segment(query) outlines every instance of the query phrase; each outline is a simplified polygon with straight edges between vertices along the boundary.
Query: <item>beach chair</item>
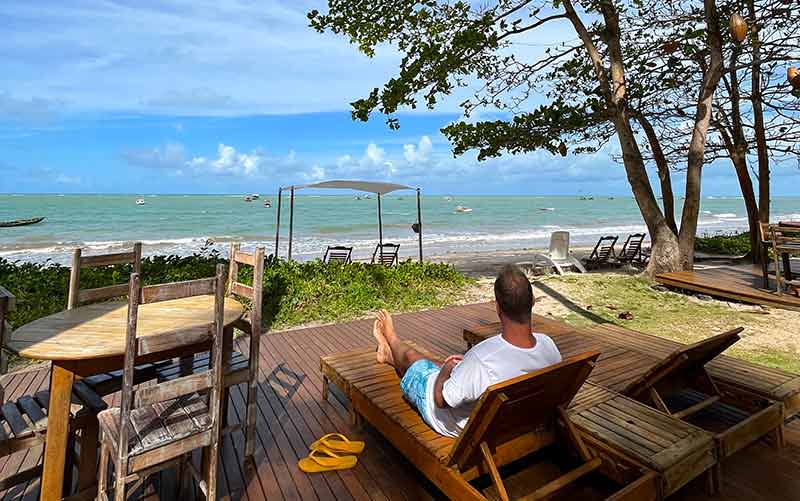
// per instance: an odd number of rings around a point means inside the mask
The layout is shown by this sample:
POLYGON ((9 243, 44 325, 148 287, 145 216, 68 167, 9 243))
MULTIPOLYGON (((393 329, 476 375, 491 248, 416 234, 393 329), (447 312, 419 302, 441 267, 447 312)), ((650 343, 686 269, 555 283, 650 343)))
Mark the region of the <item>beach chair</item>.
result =
MULTIPOLYGON (((142 244, 138 242, 133 245, 130 251, 84 256, 81 248, 74 248, 70 273, 67 310, 71 310, 83 304, 90 304, 127 296, 129 287, 128 283, 98 287, 90 289, 80 289, 81 269, 118 265, 130 265, 133 273, 141 273, 141 266, 142 244)), ((102 397, 115 393, 120 390, 122 384, 123 370, 117 370, 94 375, 86 378, 82 381, 91 388, 94 392, 102 397)), ((136 368, 135 384, 150 380, 156 377, 154 364, 144 364, 136 368)))
POLYGON ((327 246, 323 259, 323 263, 339 263, 346 264, 351 262, 351 255, 353 248, 344 246, 327 246))
MULTIPOLYGON (((214 277, 189 281, 141 287, 138 273, 131 276, 128 312, 128 327, 125 341, 124 376, 119 406, 102 411, 98 416, 101 433, 101 444, 97 499, 103 501, 109 499, 109 461, 114 465, 113 498, 117 501, 127 500, 126 491, 133 492, 151 475, 170 467, 184 468, 195 477, 201 490, 208 500, 216 500, 219 456, 221 395, 223 387, 223 337, 225 289, 225 266, 219 264, 214 277), (212 321, 204 325, 174 331, 156 336, 137 336, 138 305, 202 295, 214 295, 214 316, 212 321), (133 380, 137 357, 145 356, 168 359, 172 353, 185 347, 209 341, 213 344, 211 366, 202 374, 193 374, 155 385, 134 387, 133 380), (203 467, 198 471, 192 463, 192 452, 197 449, 203 450, 203 467)), ((182 475, 179 470, 179 488, 182 475)))
POLYGON ((400 262, 398 255, 400 244, 385 243, 383 244, 377 244, 372 256, 371 264, 380 264, 386 266, 392 266, 400 262))
POLYGON ((596 268, 603 265, 612 264, 616 258, 616 255, 614 247, 618 239, 618 236, 602 236, 595 245, 589 257, 584 260, 584 262, 587 267, 596 268))
MULTIPOLYGON (((363 418, 372 425, 449 498, 461 500, 510 499, 543 499, 571 486, 578 480, 606 466, 604 459, 591 453, 567 416, 566 409, 586 379, 599 354, 595 351, 566 359, 560 363, 489 387, 476 405, 463 432, 455 439, 439 435, 428 427, 417 413, 403 398, 397 373, 388 365, 375 363, 373 348, 352 352, 332 354, 321 359, 324 383, 323 400, 328 398, 328 383, 333 382, 347 394, 351 401, 353 420, 358 424, 363 418), (525 473, 503 476, 499 468, 523 458, 543 456, 552 458, 552 448, 564 446, 578 458, 577 466, 551 480, 539 474, 536 481, 519 482, 525 473), (488 472, 491 484, 481 492, 472 482, 488 472)), ((647 470, 632 467, 637 473, 636 480, 610 499, 656 499, 658 490, 656 477, 647 470)))
POLYGON ((797 293, 800 289, 800 279, 795 279, 791 270, 791 254, 800 254, 800 223, 780 223, 770 227, 770 235, 771 245, 775 267, 776 279, 776 289, 779 296, 784 293, 784 287, 797 293))
MULTIPOLYGON (((28 456, 35 459, 40 457, 41 453, 33 449, 44 446, 48 427, 47 419, 49 400, 49 390, 42 390, 32 395, 24 395, 14 399, 6 399, 5 387, 0 383, 0 460, 16 453, 29 450, 28 456)), ((90 487, 94 482, 96 460, 95 455, 98 430, 97 414, 106 408, 105 402, 81 381, 75 381, 73 386, 72 405, 69 422, 71 433, 66 459, 65 492, 69 493, 71 489, 72 471, 74 465, 80 464, 78 494, 85 494, 84 490, 90 487), (76 435, 80 444, 80 454, 77 458, 73 446, 76 435)), ((6 341, 11 332, 11 326, 7 319, 15 304, 15 296, 0 285, 0 375, 6 375, 8 367, 6 341)), ((14 486, 31 481, 41 476, 42 470, 42 462, 38 460, 24 462, 19 469, 13 468, 13 473, 0 480, 0 491, 4 491, 14 486)))
MULTIPOLYGON (((665 357, 627 385, 622 394, 652 406, 673 417, 691 422, 714 433, 720 459, 728 457, 745 446, 769 433, 774 433, 776 447, 780 448, 783 443, 783 406, 777 402, 762 403, 759 410, 752 415, 744 410, 723 402, 724 395, 706 371, 705 365, 721 354, 740 339, 739 334, 744 330, 740 327, 678 349, 665 357)), ((720 471, 718 466, 715 482, 718 487, 720 481, 720 471)))
POLYGON ((763 289, 769 289, 769 252, 772 247, 770 223, 759 222, 759 237, 761 248, 761 263, 762 269, 763 289))
POLYGON ((563 269, 569 267, 573 267, 583 274, 587 271, 580 262, 571 255, 569 247, 570 234, 566 231, 556 231, 551 234, 549 248, 549 252, 545 254, 539 252, 533 256, 535 260, 543 260, 549 264, 560 276, 564 273, 563 269))
MULTIPOLYGON (((265 251, 263 247, 257 247, 253 253, 242 252, 238 243, 232 243, 230 249, 230 261, 227 285, 227 296, 237 300, 243 299, 251 304, 248 316, 236 322, 233 326, 249 335, 247 355, 226 345, 224 346, 225 358, 225 368, 223 384, 222 413, 222 425, 224 433, 238 431, 238 426, 228 427, 227 421, 230 387, 247 382, 247 403, 245 421, 245 439, 244 456, 250 458, 254 455, 257 409, 257 392, 260 345, 262 330, 261 307, 263 296, 264 258, 265 251), (242 265, 252 267, 253 286, 239 282, 239 270, 242 265)), ((211 355, 207 350, 188 358, 157 364, 157 374, 160 382, 170 381, 194 373, 202 373, 211 366, 211 355)))
POLYGON ((638 263, 640 264, 644 263, 644 259, 642 245, 645 237, 645 233, 635 233, 628 236, 621 250, 617 256, 617 260, 619 263, 628 264, 638 263))

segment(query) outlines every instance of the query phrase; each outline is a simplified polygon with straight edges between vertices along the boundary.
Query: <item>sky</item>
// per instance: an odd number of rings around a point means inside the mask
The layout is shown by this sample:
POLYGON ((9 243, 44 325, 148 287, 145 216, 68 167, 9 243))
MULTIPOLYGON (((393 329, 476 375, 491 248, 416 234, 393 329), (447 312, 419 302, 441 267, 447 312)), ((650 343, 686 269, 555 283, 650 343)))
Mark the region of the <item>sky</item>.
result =
MULTIPOLYGON (((306 13, 313 9, 325 10, 325 2, 305 0, 52 1, 6 0, 0 3, 0 59, 0 193, 272 193, 280 186, 330 179, 380 179, 420 186, 428 193, 566 195, 571 194, 630 195, 623 168, 611 160, 614 144, 597 154, 561 157, 539 152, 478 162, 473 152, 454 158, 440 128, 463 118, 458 107, 459 96, 443 100, 435 110, 418 110, 400 114, 401 130, 390 131, 380 115, 367 123, 351 121, 348 104, 395 75, 401 56, 391 47, 381 47, 373 59, 365 57, 343 38, 309 29, 306 13)), ((728 163, 704 171, 704 195, 737 195, 739 186, 728 163)), ((775 195, 797 195, 789 180, 799 180, 796 166, 775 167, 775 195)), ((565 26, 557 26, 535 35, 524 50, 538 50, 554 40, 565 40, 571 35, 565 26)), ((675 176, 679 190, 683 178, 675 176)))

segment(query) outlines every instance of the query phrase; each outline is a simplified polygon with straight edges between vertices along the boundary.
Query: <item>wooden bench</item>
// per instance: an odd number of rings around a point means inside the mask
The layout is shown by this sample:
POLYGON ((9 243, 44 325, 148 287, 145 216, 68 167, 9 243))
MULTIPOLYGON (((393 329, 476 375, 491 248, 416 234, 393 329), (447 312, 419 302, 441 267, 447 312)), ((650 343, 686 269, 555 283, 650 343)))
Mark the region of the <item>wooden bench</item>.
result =
MULTIPOLYGON (((602 460, 600 471, 607 477, 638 492, 635 500, 667 496, 692 479, 708 471, 716 462, 713 435, 695 426, 664 415, 642 404, 600 387, 586 383, 581 387, 568 409, 569 423, 573 423, 577 434, 591 455, 602 460), (626 415, 624 427, 605 419, 606 406, 624 407, 625 411, 613 410, 626 415), (657 482, 644 487, 648 471, 657 473, 657 482)), ((441 462, 446 459, 453 446, 453 440, 434 433, 403 398, 399 386, 399 378, 392 367, 376 363, 374 347, 322 357, 321 366, 324 381, 323 398, 327 399, 329 383, 338 387, 351 402, 351 417, 356 424, 364 417, 406 455, 429 455, 441 462), (406 429, 410 429, 419 445, 408 444, 406 429), (396 429, 394 438, 386 429, 396 429)), ((415 349, 434 357, 415 344, 415 349)), ((430 470, 427 475, 435 475, 437 470, 430 470)))

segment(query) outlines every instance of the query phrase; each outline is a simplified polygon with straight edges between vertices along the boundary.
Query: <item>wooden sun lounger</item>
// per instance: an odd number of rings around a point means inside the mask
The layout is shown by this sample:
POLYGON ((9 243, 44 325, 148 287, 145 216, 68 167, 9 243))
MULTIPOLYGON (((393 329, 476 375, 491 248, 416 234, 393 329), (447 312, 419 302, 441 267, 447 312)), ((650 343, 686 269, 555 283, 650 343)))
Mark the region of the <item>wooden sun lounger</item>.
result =
MULTIPOLYGON (((788 419, 800 413, 800 375, 769 367, 725 355, 721 355, 706 363, 705 368, 712 380, 725 397, 725 400, 734 401, 739 405, 759 409, 767 402, 771 401, 783 403, 784 418, 788 419)), ((681 343, 611 324, 602 324, 588 328, 587 332, 599 339, 658 357, 666 357, 683 346, 681 343)))
POLYGON ((339 263, 346 264, 351 262, 351 256, 353 247, 341 246, 328 246, 323 257, 323 263, 339 263))
POLYGON ((635 233, 629 235, 623 245, 622 249, 617 256, 618 262, 631 264, 636 263, 644 264, 646 260, 643 251, 642 246, 646 233, 635 233))
MULTIPOLYGON (((543 447, 556 444, 551 424, 536 433, 530 432, 534 418, 545 424, 556 414, 561 414, 560 422, 569 433, 575 423, 571 442, 582 457, 601 458, 601 463, 596 467, 605 476, 627 487, 609 499, 653 499, 668 495, 690 480, 709 470, 716 460, 712 435, 690 424, 666 416, 642 404, 594 385, 583 385, 568 410, 569 418, 550 404, 546 413, 541 412, 542 395, 536 395, 532 410, 523 409, 525 402, 516 400, 508 385, 520 384, 519 380, 495 386, 487 392, 471 417, 469 426, 458 440, 440 436, 429 428, 403 397, 399 387, 399 377, 390 366, 375 363, 374 347, 322 357, 321 364, 324 382, 323 398, 327 398, 330 383, 341 389, 350 400, 354 422, 365 419, 376 428, 446 494, 453 499, 485 499, 468 481, 493 469, 487 466, 484 454, 480 452, 482 442, 488 443, 495 466, 500 466, 543 447), (500 394, 504 392, 512 397, 505 404, 500 394), (628 422, 622 426, 613 421, 624 417, 628 422), (615 416, 609 421, 607 412, 615 416), (519 416, 526 417, 520 425, 519 416)), ((573 377, 564 381, 554 375, 566 376, 567 366, 573 372, 595 356, 571 359, 573 365, 563 365, 523 377, 524 384, 537 388, 547 377, 559 390, 561 397, 548 401, 566 406, 579 385, 573 377)), ((516 485, 516 478, 502 478, 502 482, 510 489, 516 485)), ((593 458, 578 468, 589 468, 593 458)), ((432 355, 415 345, 418 350, 434 359, 432 355)))
POLYGON ((618 238, 617 236, 603 236, 598 240, 589 257, 584 260, 584 262, 587 267, 596 268, 603 265, 614 264, 616 257, 616 255, 614 247, 617 242, 618 238))
POLYGON ((380 264, 386 266, 392 266, 399 263, 399 257, 398 255, 400 244, 385 243, 383 244, 377 244, 372 256, 371 264, 380 264))

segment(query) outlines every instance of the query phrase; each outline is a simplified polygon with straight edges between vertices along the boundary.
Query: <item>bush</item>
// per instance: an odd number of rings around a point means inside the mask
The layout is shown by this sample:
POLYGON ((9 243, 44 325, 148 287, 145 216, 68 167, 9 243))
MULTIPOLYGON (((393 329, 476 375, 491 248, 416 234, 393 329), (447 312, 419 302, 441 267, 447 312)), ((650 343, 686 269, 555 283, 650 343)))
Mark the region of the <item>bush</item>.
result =
POLYGON ((701 252, 718 255, 735 256, 741 256, 751 253, 751 246, 748 232, 735 234, 705 235, 696 238, 695 243, 695 250, 701 252))
MULTIPOLYGON (((343 321, 352 319, 380 308, 396 311, 440 307, 452 303, 470 281, 449 265, 407 261, 390 268, 361 263, 341 264, 324 264, 318 261, 300 263, 277 260, 270 256, 265 264, 263 316, 266 327, 281 328, 313 321, 343 321)), ((17 306, 10 319, 12 326, 17 327, 66 308, 70 268, 55 264, 13 263, 0 258, 0 283, 17 297, 17 306)), ((215 253, 187 256, 152 256, 142 260, 142 280, 145 285, 194 279, 214 275, 217 262, 228 263, 215 253)), ((81 289, 92 288, 126 282, 132 270, 130 265, 81 269, 81 289)), ((249 266, 240 270, 240 282, 252 284, 252 274, 249 266)))

